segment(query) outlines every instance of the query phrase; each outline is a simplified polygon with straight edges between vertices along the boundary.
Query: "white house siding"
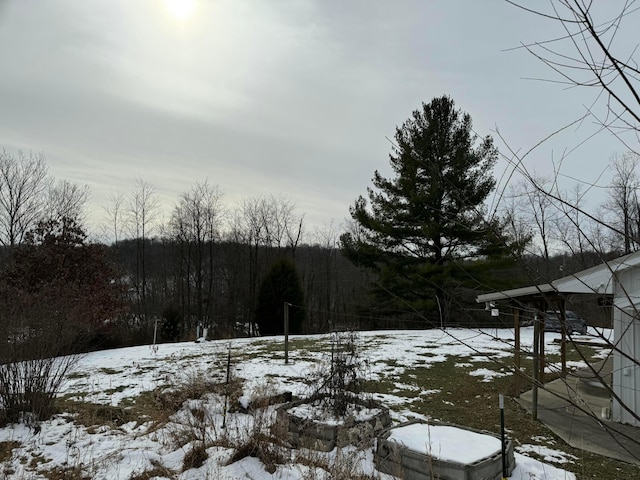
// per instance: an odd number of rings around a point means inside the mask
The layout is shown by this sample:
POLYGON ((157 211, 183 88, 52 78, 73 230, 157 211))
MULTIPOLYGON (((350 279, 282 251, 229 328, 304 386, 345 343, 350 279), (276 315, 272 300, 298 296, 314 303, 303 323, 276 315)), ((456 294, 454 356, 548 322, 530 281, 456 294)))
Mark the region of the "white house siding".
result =
MULTIPOLYGON (((640 415, 640 369, 638 365, 638 352, 640 352, 640 269, 632 267, 623 270, 616 273, 614 300, 614 332, 619 351, 614 351, 612 387, 614 392, 624 405, 640 415)), ((612 416, 614 421, 640 426, 640 422, 614 398, 612 402, 612 416)))

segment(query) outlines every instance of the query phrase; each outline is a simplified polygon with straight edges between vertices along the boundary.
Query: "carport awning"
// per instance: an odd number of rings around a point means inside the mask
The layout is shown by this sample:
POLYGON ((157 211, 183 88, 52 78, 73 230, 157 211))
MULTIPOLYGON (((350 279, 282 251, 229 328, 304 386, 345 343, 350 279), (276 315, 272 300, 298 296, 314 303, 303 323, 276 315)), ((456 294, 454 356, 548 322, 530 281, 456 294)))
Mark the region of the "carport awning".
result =
POLYGON ((565 277, 543 284, 478 295, 475 300, 479 303, 521 299, 529 297, 549 296, 555 294, 561 295, 580 294, 595 294, 605 296, 613 296, 613 280, 615 272, 632 267, 640 268, 640 252, 635 252, 619 258, 565 277))
POLYGON ((525 287, 509 290, 490 293, 477 296, 476 300, 478 303, 493 302, 504 300, 519 299, 532 296, 555 292, 554 287, 550 284, 543 284, 541 285, 537 285, 525 287))

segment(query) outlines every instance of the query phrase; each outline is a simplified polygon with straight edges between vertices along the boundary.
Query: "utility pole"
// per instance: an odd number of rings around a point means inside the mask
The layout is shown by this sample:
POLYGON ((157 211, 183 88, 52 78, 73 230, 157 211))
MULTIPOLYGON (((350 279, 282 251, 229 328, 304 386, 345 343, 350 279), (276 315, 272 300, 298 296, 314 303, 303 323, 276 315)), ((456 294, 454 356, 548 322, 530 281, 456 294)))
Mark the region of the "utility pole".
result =
POLYGON ((507 480, 507 462, 506 453, 505 428, 504 405, 504 398, 503 394, 499 394, 500 421, 501 427, 501 445, 502 467, 502 480, 507 480))
POLYGON ((290 304, 288 302, 284 302, 284 323, 285 345, 285 364, 288 364, 288 343, 289 323, 289 313, 288 308, 290 304))
POLYGON ((534 420, 538 420, 538 391, 539 371, 540 361, 539 357, 540 335, 540 320, 537 312, 534 316, 534 328, 533 351, 533 371, 532 378, 533 376, 532 399, 532 415, 534 420))

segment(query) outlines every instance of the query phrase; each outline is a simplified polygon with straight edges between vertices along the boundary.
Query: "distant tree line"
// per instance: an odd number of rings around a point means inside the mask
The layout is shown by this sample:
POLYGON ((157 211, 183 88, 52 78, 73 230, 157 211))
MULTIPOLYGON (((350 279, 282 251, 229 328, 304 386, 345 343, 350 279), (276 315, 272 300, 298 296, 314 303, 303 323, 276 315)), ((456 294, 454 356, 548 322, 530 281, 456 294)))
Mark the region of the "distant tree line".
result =
POLYGON ((184 243, 174 238, 155 238, 146 240, 145 252, 146 274, 144 303, 141 305, 139 289, 135 287, 138 241, 126 240, 109 247, 110 258, 120 266, 127 289, 128 314, 122 318, 121 330, 135 342, 147 342, 151 337, 152 319, 162 319, 161 335, 164 340, 195 339, 196 332, 207 327, 210 337, 223 338, 280 332, 283 327, 282 308, 285 300, 290 304, 291 318, 295 320, 301 312, 305 320, 298 322, 297 333, 313 333, 329 331, 339 325, 369 324, 369 320, 364 310, 367 300, 367 285, 371 280, 368 274, 353 265, 336 249, 304 244, 297 247, 294 256, 290 249, 279 250, 222 240, 205 243, 200 257, 197 244, 184 243), (292 268, 294 276, 276 268, 284 262, 292 268), (287 289, 299 286, 292 296, 286 296, 287 289))

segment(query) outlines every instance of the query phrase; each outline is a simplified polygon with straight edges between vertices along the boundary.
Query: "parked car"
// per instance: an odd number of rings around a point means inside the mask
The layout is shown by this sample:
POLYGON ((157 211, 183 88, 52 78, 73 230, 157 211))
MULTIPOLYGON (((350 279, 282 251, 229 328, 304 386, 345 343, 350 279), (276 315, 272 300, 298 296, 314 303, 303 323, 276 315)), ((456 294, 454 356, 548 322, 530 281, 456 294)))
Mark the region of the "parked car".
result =
MULTIPOLYGON (((576 333, 583 334, 587 334, 587 325, 586 321, 573 311, 567 310, 565 313, 565 328, 567 333, 570 334, 576 333)), ((547 311, 544 316, 544 325, 545 331, 560 332, 562 327, 560 319, 560 311, 547 311)))

